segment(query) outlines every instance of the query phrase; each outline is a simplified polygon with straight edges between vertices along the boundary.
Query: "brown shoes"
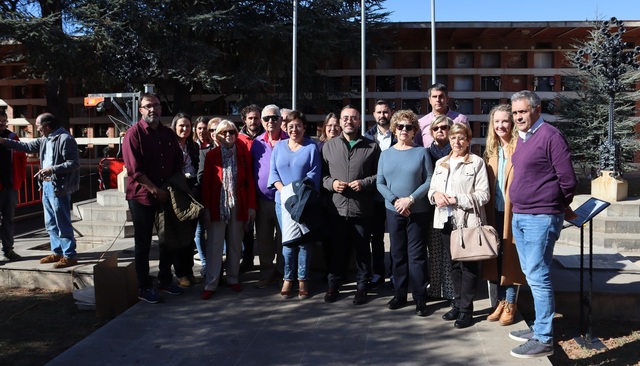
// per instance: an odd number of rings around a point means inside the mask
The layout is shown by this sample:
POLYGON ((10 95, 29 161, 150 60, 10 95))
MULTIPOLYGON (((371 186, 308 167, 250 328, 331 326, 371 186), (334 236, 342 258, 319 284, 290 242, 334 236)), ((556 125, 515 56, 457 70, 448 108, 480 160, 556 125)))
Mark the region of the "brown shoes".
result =
POLYGON ((298 298, 303 300, 309 298, 309 292, 307 286, 306 281, 301 280, 300 282, 299 280, 299 289, 298 298))
POLYGON ((77 259, 63 257, 63 258, 53 265, 54 268, 64 268, 77 265, 78 263, 77 259))
POLYGON ((507 304, 506 300, 501 300, 498 304, 494 312, 487 317, 487 321, 493 322, 499 320, 501 316, 505 306, 507 304))
POLYGON ((53 254, 51 254, 47 256, 40 259, 40 263, 42 264, 53 263, 59 262, 64 257, 59 255, 53 254))
POLYGON ((517 310, 517 304, 513 304, 505 302, 504 309, 499 319, 499 323, 504 326, 512 324, 514 322, 515 314, 517 310))

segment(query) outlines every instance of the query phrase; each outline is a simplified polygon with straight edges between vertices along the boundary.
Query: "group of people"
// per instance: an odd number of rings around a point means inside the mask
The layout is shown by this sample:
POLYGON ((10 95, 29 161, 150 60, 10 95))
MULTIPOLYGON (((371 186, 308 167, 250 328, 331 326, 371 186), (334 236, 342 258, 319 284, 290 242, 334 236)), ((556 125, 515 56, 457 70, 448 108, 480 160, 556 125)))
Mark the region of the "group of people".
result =
MULTIPOLYGON (((509 337, 525 342, 510 353, 517 357, 538 357, 552 354, 553 291, 549 274, 554 246, 565 218, 572 218, 571 204, 576 181, 565 136, 541 118, 541 100, 534 92, 524 91, 513 94, 510 104, 497 105, 490 111, 485 156, 474 155, 471 148, 473 135, 466 116, 449 109, 447 90, 441 83, 428 88, 432 112, 420 119, 410 109, 393 112, 389 103, 380 100, 374 106, 375 125, 363 135, 361 113, 350 104, 326 117, 318 142, 308 137, 306 116, 297 110, 282 110, 275 105, 245 107, 241 112, 243 123, 241 130, 230 120, 198 118, 193 125, 191 115, 177 114, 168 128, 159 122, 163 106, 154 94, 142 94, 140 101, 142 119, 128 130, 123 140, 123 156, 128 174, 126 194, 135 230, 135 262, 140 299, 154 304, 162 300, 149 275, 149 255, 154 227, 161 212, 164 224, 160 230, 158 291, 175 296, 200 279, 193 275, 194 243, 202 263, 204 283, 201 299, 208 300, 216 293, 223 273, 230 290, 242 291, 240 272, 253 268, 255 236, 261 279, 254 285, 262 289, 281 281, 280 296, 293 298, 297 281, 297 298, 309 298, 309 260, 313 243, 322 241, 327 274, 326 303, 338 301, 342 285, 346 283, 351 253, 355 252, 356 278, 355 305, 366 304, 368 293, 391 279, 395 296, 386 305, 393 310, 405 307, 411 290, 417 316, 428 316, 427 299, 451 300, 451 308, 441 317, 462 329, 473 325, 473 303, 479 276, 490 281, 497 294, 495 310, 486 319, 508 325, 514 322, 519 284, 530 285, 537 319, 531 329, 511 332, 509 337), (483 262, 451 260, 450 247, 451 231, 474 223, 477 219, 496 228, 502 240, 499 258, 483 262), (192 200, 179 224, 174 217, 180 191, 192 200), (384 229, 389 232, 391 267, 385 266, 384 229)), ((37 125, 45 137, 25 145, 6 133, 0 122, 0 154, 7 155, 9 148, 27 152, 40 150, 42 168, 38 173, 42 185, 46 224, 51 236, 52 254, 40 261, 61 267, 74 264, 75 249, 61 208, 76 187, 77 157, 67 151, 71 144, 51 114, 38 116, 37 125)), ((10 189, 23 173, 3 164, 0 196, 2 203, 13 200, 10 189)), ((2 239, 5 258, 16 258, 8 232, 12 227, 3 211, 2 239)))

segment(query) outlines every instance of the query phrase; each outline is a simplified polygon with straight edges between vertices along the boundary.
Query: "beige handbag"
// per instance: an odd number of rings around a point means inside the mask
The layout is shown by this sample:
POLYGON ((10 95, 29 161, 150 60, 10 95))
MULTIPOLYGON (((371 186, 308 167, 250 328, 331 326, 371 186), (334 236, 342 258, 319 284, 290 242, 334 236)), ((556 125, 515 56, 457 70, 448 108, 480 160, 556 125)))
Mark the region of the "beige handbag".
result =
POLYGON ((479 261, 496 258, 499 252, 500 238, 495 228, 489 225, 483 225, 480 218, 478 205, 474 197, 472 198, 474 211, 477 221, 470 226, 468 222, 468 213, 465 211, 464 222, 460 223, 455 222, 455 214, 454 217, 454 223, 456 227, 451 233, 450 240, 451 259, 455 261, 479 261))

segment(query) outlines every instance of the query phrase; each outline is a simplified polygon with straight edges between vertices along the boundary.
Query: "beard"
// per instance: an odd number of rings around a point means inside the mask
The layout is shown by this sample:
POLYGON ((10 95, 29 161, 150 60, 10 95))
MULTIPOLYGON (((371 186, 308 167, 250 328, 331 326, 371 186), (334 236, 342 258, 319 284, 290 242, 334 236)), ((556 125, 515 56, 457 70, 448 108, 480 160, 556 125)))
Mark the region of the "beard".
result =
POLYGON ((154 124, 160 121, 160 116, 154 114, 152 115, 150 114, 146 116, 143 116, 143 118, 146 122, 150 124, 154 124))
POLYGON ((390 124, 390 123, 389 119, 383 117, 378 120, 377 121, 377 125, 382 126, 386 126, 390 124))

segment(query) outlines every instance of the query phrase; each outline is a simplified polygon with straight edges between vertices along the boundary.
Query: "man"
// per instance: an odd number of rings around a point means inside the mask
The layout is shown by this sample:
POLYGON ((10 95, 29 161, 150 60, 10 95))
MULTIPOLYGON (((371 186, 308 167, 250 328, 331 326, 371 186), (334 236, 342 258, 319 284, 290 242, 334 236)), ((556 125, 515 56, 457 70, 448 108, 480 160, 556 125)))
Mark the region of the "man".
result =
POLYGON ((281 110, 280 108, 281 124, 281 130, 286 131, 286 125, 284 121, 285 119, 291 111, 291 109, 286 108, 282 108, 281 110))
POLYGON ((327 303, 335 302, 347 271, 351 253, 355 247, 357 272, 357 287, 353 303, 359 305, 366 302, 368 284, 371 278, 371 254, 369 246, 370 232, 370 222, 373 210, 373 200, 376 189, 376 176, 380 149, 375 142, 360 135, 361 120, 359 111, 348 104, 341 110, 340 121, 343 134, 326 142, 322 149, 323 161, 323 187, 329 191, 330 197, 328 201, 329 227, 331 229, 328 260, 328 289, 324 298, 327 303))
POLYGON ((34 178, 38 179, 41 192, 44 211, 45 226, 49 234, 52 254, 40 259, 41 264, 54 263, 53 268, 63 268, 77 265, 76 254, 76 242, 70 216, 71 206, 71 194, 79 189, 79 157, 77 144, 75 140, 60 124, 56 117, 50 113, 45 113, 38 116, 35 123, 38 133, 43 136, 28 143, 0 138, 0 143, 9 148, 28 153, 39 152, 41 170, 35 174, 34 178))
MULTIPOLYGON (((260 117, 261 111, 259 105, 252 104, 245 107, 241 110, 241 115, 243 126, 240 131, 239 137, 247 146, 250 149, 255 138, 263 134, 265 131, 260 117)), ((249 222, 249 223, 243 237, 243 254, 242 261, 240 265, 240 272, 246 272, 251 271, 255 268, 254 261, 254 229, 253 222, 249 222)))
MULTIPOLYGON (((14 215, 18 200, 18 192, 26 178, 26 154, 22 152, 14 151, 0 145, 0 238, 4 257, 0 258, 0 261, 18 261, 22 257, 14 251, 14 215)), ((6 113, 0 110, 0 137, 15 141, 19 141, 18 136, 13 132, 7 129, 8 118, 6 113)))
POLYGON ((280 108, 272 104, 264 107, 261 114, 263 127, 266 132, 255 139, 251 147, 254 177, 256 184, 257 190, 256 237, 257 237, 261 279, 256 284, 256 288, 265 288, 277 281, 278 273, 283 271, 282 246, 282 237, 275 210, 275 195, 276 189, 267 187, 272 153, 275 144, 287 136, 281 128, 280 108), (272 262, 276 256, 276 265, 272 262))
MULTIPOLYGON (((128 175, 126 195, 134 226, 135 265, 139 291, 138 298, 152 304, 159 303, 162 299, 152 286, 152 279, 149 275, 149 257, 156 214, 161 207, 169 198, 168 192, 160 188, 165 181, 173 175, 182 171, 183 157, 174 132, 160 122, 162 108, 159 100, 154 94, 146 93, 141 96, 139 110, 143 118, 135 124, 126 132, 122 145, 123 156, 128 175)), ((184 291, 172 282, 171 259, 166 247, 162 244, 159 248, 159 269, 158 278, 160 291, 172 295, 180 295, 184 291)))
POLYGON ((468 120, 466 116, 460 113, 450 110, 448 106, 449 101, 447 87, 439 82, 429 87, 428 92, 429 98, 429 102, 432 108, 430 113, 419 119, 420 133, 416 134, 415 141, 418 144, 428 149, 433 141, 433 138, 430 129, 432 120, 439 115, 445 115, 452 119, 456 123, 463 123, 469 126, 468 120))
POLYGON ((519 135, 515 151, 512 157, 514 176, 509 193, 513 207, 512 229, 521 266, 534 299, 535 321, 532 329, 513 331, 509 335, 512 339, 527 342, 511 350, 511 355, 520 358, 530 358, 553 355, 553 329, 552 324, 555 306, 550 271, 555 243, 560 234, 564 219, 573 219, 575 215, 568 205, 572 202, 577 182, 571 160, 571 154, 565 137, 554 127, 544 122, 541 116, 541 100, 536 93, 529 91, 521 91, 511 97, 513 116, 519 135))
MULTIPOLYGON (((371 231, 371 241, 372 267, 373 273, 371 283, 371 289, 377 289, 385 282, 385 256, 384 239, 386 216, 386 210, 382 196, 376 191, 374 197, 374 207, 371 231)), ((386 150, 397 142, 396 136, 390 132, 390 122, 393 112, 388 103, 383 100, 378 100, 375 105, 373 115, 376 123, 372 128, 365 132, 364 137, 376 142, 382 151, 386 150)))

